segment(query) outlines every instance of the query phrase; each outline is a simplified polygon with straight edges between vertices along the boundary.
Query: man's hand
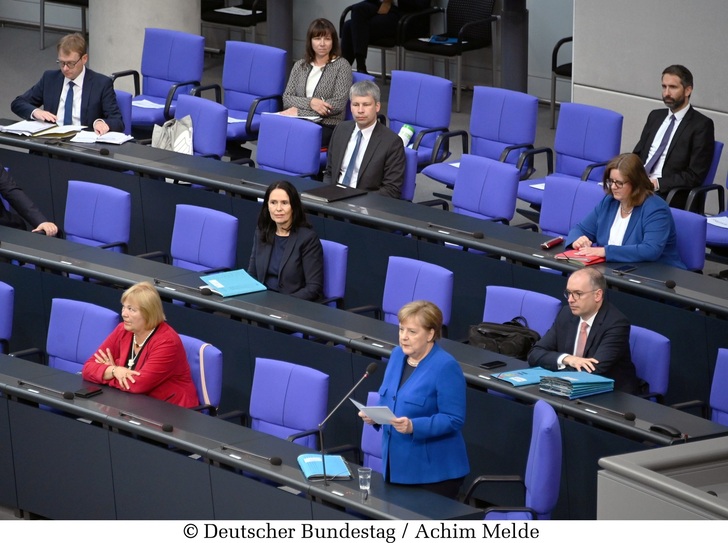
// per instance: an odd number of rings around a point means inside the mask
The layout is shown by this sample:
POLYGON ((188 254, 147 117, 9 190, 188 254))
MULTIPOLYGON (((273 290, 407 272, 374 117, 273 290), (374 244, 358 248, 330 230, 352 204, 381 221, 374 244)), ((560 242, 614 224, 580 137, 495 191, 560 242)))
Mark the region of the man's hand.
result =
POLYGON ((52 113, 41 109, 35 109, 31 115, 35 120, 48 122, 55 123, 57 122, 56 116, 52 113))
POLYGON ((98 119, 100 120, 95 121, 93 126, 95 133, 99 136, 106 134, 110 129, 106 122, 104 120, 98 119))
POLYGON ((588 358, 578 357, 573 355, 569 355, 564 358, 562 362, 565 365, 580 371, 584 370, 590 373, 596 370, 596 365, 600 362, 593 358, 588 358))
POLYGON ((383 15, 387 14, 391 10, 392 4, 392 0, 383 0, 379 8, 377 13, 383 15))
POLYGON ((36 227, 32 232, 44 232, 48 236, 56 236, 58 232, 58 227, 54 223, 50 222, 43 222, 36 227))

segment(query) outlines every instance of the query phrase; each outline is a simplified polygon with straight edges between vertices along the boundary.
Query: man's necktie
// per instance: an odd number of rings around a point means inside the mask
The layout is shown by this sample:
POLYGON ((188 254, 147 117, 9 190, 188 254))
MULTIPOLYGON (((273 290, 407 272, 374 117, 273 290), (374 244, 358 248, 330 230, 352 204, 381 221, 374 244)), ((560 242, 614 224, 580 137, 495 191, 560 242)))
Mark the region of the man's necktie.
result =
POLYGON ((660 158, 664 153, 673 130, 676 119, 674 115, 670 115, 670 122, 657 149, 645 166, 645 170, 649 175, 653 171, 660 158))
POLYGON ((68 85, 68 90, 66 96, 64 110, 64 118, 63 125, 73 125, 73 102, 74 92, 73 90, 74 84, 71 80, 68 85))
POLYGON ((362 134, 361 130, 359 130, 356 137, 355 146, 353 152, 346 170, 341 184, 346 186, 350 186, 356 162, 357 157, 362 139, 362 134))
POLYGON ((581 325, 576 349, 575 356, 579 357, 583 357, 586 345, 587 338, 588 322, 582 322, 581 325))

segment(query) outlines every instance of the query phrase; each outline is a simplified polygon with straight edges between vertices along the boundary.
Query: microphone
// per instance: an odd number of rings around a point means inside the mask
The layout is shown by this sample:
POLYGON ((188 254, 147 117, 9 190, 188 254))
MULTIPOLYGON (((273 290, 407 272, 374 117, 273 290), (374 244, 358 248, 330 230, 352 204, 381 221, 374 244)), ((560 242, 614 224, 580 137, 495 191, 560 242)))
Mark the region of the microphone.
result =
POLYGON ((470 236, 476 239, 484 239, 484 235, 481 231, 472 232, 459 229, 436 224, 434 223, 428 223, 428 228, 432 228, 437 229, 440 233, 449 234, 453 232, 470 236))
MULTIPOLYGON (((612 270, 616 275, 621 276, 629 276, 637 278, 643 280, 659 283, 663 285, 669 289, 674 289, 676 285, 675 281, 671 279, 663 280, 642 276, 631 272, 624 272, 614 269, 616 270, 612 270)), ((641 281, 630 279, 629 280, 633 282, 641 283, 641 281)))
MULTIPOLYGON (((223 445, 220 449, 224 451, 227 450, 234 451, 238 453, 246 455, 269 462, 272 466, 278 466, 282 465, 282 459, 276 456, 268 457, 240 449, 227 445, 223 445)), ((240 458, 232 454, 228 455, 236 459, 240 459, 240 458)))
POLYGON ((58 395, 64 399, 69 400, 73 400, 75 397, 74 393, 69 391, 62 391, 28 382, 29 381, 18 380, 18 385, 20 386, 27 387, 28 391, 38 393, 42 390, 48 392, 58 395))
POLYGON ((367 367, 362 377, 361 377, 341 400, 330 412, 318 426, 318 430, 321 449, 322 467, 324 486, 328 486, 326 474, 325 458, 323 436, 323 428, 325 424, 339 408, 353 393, 366 378, 376 372, 378 365, 376 362, 371 362, 367 367))
MULTIPOLYGON (((142 417, 134 414, 121 411, 119 413, 119 417, 124 417, 136 419, 143 422, 156 426, 160 428, 165 432, 173 432, 173 425, 169 423, 163 423, 142 417)), ((129 421, 133 423, 135 421, 129 421)))
POLYGON ((576 400, 576 404, 583 405, 602 410, 617 415, 622 418, 628 421, 632 421, 636 420, 636 415, 632 412, 622 412, 618 411, 605 407, 580 400, 576 400))
MULTIPOLYGON (((161 279, 155 278, 154 280, 154 284, 160 286, 164 286, 163 284, 169 285, 173 287, 183 288, 189 290, 198 291, 204 295, 210 295, 214 292, 212 290, 208 285, 204 285, 197 287, 181 284, 161 279)), ((174 288, 169 290, 175 290, 174 288)), ((166 288, 170 287, 163 287, 166 288)))

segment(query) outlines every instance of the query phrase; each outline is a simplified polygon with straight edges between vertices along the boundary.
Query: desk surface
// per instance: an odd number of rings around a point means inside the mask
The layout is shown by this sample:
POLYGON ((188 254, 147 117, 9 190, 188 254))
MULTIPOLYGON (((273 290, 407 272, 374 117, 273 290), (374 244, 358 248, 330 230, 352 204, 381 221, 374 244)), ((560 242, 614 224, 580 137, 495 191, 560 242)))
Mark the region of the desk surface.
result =
MULTIPOLYGON (((0 256, 29 261, 52 269, 91 277, 124 286, 143 280, 158 281, 158 289, 163 296, 181 300, 211 311, 220 312, 248 322, 264 324, 292 332, 303 332, 375 358, 388 356, 397 343, 397 327, 368 317, 268 291, 233 297, 205 296, 196 288, 202 285, 199 274, 157 262, 12 229, 0 227, 0 256)), ((489 377, 490 372, 480 369, 479 364, 487 360, 504 359, 509 364, 500 371, 527 367, 524 362, 443 338, 442 346, 460 362, 469 385, 481 389, 493 389, 529 403, 544 399, 564 414, 615 431, 632 439, 666 445, 672 444, 674 439, 649 429, 654 424, 668 424, 679 429, 690 440, 711 437, 728 433, 728 428, 674 409, 617 391, 588 399, 596 408, 540 392, 537 386, 515 387, 489 377), (637 418, 630 422, 619 413, 633 412, 637 418)))
MULTIPOLYGON (((349 200, 327 203, 305 200, 304 204, 308 211, 320 215, 403 232, 425 240, 453 243, 531 266, 543 265, 567 273, 577 269, 573 265, 550 258, 561 248, 544 251, 538 245, 547 238, 541 234, 373 194, 367 194, 349 200), (484 234, 482 238, 473 236, 475 232, 484 234)), ((0 133, 0 143, 41 153, 119 170, 130 169, 149 176, 168 177, 225 191, 230 194, 253 198, 261 197, 269 184, 282 178, 288 179, 301 191, 321 185, 315 181, 285 176, 245 166, 166 151, 132 143, 115 146, 86 145, 52 142, 0 133), (99 154, 101 147, 110 150, 108 155, 99 154)), ((683 305, 728 318, 728 282, 656 263, 639 263, 637 273, 655 281, 615 276, 609 271, 618 265, 603 264, 598 268, 605 273, 609 286, 622 290, 683 305), (677 286, 673 289, 665 288, 664 280, 674 280, 677 286)))
POLYGON ((17 358, 0 355, 0 391, 7 396, 44 404, 63 412, 196 454, 206 459, 265 478, 336 505, 344 507, 373 518, 402 519, 482 518, 482 511, 419 489, 385 484, 380 474, 373 474, 373 487, 371 497, 366 500, 362 499, 356 480, 324 484, 305 480, 296 462, 297 456, 310 450, 298 445, 231 423, 141 395, 134 395, 104 386, 102 394, 89 399, 78 398, 65 399, 62 392, 77 390, 86 384, 79 375, 67 373, 17 358), (282 458, 282 464, 276 467, 255 455, 282 458), (227 447, 233 447, 239 453, 231 455, 227 447))

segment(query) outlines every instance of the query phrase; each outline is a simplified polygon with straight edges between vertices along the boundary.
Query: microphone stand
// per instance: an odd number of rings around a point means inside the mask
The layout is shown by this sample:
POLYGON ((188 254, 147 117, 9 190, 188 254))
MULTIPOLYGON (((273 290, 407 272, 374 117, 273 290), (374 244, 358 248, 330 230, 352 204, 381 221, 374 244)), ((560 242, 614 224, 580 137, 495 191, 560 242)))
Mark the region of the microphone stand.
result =
POLYGON ((323 428, 325 424, 336 412, 345 401, 349 398, 365 379, 371 375, 376 369, 378 365, 373 361, 367 368, 363 376, 359 380, 330 412, 318 426, 318 432, 320 444, 322 463, 322 468, 324 487, 329 485, 327 478, 325 462, 325 451, 323 437, 323 428))

